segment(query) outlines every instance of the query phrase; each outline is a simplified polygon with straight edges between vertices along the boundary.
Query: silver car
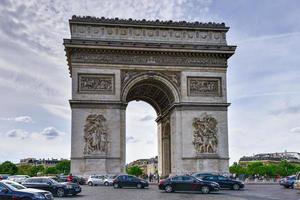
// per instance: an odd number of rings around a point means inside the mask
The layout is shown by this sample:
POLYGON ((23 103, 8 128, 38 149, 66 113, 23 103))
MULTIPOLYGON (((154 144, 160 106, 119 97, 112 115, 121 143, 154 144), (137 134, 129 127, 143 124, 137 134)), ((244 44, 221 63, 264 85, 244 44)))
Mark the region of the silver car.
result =
POLYGON ((10 176, 9 175, 8 180, 16 182, 20 184, 21 184, 28 178, 30 178, 30 176, 26 175, 12 175, 14 176, 10 176))
POLYGON ((114 176, 98 175, 92 175, 88 178, 87 183, 90 186, 102 185, 107 186, 112 185, 112 184, 114 177, 114 176))

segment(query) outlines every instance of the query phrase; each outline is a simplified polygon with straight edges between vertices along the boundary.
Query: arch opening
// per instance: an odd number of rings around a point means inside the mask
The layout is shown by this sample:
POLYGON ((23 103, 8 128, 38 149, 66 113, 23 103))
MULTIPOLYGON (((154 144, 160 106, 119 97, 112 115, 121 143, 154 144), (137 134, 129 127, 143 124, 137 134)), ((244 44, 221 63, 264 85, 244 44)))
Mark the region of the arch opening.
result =
POLYGON ((153 107, 156 112, 158 118, 157 122, 158 154, 158 172, 160 176, 168 176, 171 172, 171 134, 170 117, 168 113, 169 110, 176 101, 176 92, 174 95, 174 88, 171 88, 165 80, 160 80, 159 77, 155 78, 144 77, 143 79, 136 78, 139 81, 132 80, 132 83, 127 85, 128 86, 124 88, 123 99, 126 103, 133 101, 143 101, 149 104, 153 107))

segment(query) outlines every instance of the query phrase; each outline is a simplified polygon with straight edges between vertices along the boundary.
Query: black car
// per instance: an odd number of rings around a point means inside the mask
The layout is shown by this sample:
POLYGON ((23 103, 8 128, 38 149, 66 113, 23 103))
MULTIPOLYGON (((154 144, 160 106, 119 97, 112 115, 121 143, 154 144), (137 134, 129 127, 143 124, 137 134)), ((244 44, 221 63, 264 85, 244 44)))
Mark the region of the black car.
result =
POLYGON ((48 200, 53 200, 53 196, 50 192, 42 190, 27 188, 20 184, 16 182, 5 180, 1 181, 0 182, 0 199, 3 200, 23 199, 30 200, 43 200, 41 199, 48 200))
POLYGON ((59 183, 56 181, 50 178, 46 177, 33 177, 35 178, 30 178, 26 179, 23 183, 24 186, 29 188, 33 188, 45 190, 50 192, 55 196, 61 197, 69 195, 75 195, 81 192, 81 188, 78 184, 72 183, 59 183))
POLYGON ((113 180, 113 184, 112 182, 114 188, 131 187, 135 187, 139 189, 141 189, 149 186, 149 183, 146 181, 135 176, 129 175, 119 175, 113 180))
POLYGON ((286 188, 292 188, 294 187, 294 183, 296 179, 296 176, 294 175, 290 176, 288 176, 284 178, 279 181, 279 184, 285 187, 286 188))
MULTIPOLYGON (((86 179, 84 177, 74 176, 73 177, 73 181, 71 182, 76 183, 77 183, 81 185, 84 185, 86 183, 86 179)), ((56 176, 55 178, 52 178, 58 182, 68 182, 67 178, 69 177, 65 175, 60 175, 56 176)))
POLYGON ((214 173, 194 173, 190 175, 193 176, 199 179, 201 179, 206 176, 214 175, 218 175, 214 173))
POLYGON ((219 175, 208 175, 203 177, 202 176, 202 180, 211 181, 218 183, 222 189, 229 189, 238 190, 242 188, 244 188, 244 183, 240 181, 231 179, 227 177, 219 175))
POLYGON ((212 191, 219 191, 220 187, 219 184, 211 181, 205 181, 189 175, 186 175, 182 176, 176 176, 162 180, 160 181, 158 186, 160 190, 164 190, 169 193, 171 192, 180 191, 199 191, 205 194, 206 194, 212 191))

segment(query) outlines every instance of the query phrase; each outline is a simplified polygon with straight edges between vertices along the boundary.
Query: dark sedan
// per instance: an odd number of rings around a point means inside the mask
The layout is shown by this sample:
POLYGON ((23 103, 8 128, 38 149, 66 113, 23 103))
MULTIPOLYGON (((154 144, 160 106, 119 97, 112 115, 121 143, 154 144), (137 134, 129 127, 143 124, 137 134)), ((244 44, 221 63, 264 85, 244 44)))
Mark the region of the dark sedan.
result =
POLYGON ((114 188, 131 187, 135 187, 139 189, 141 189, 149 186, 149 183, 146 181, 135 176, 129 175, 119 175, 113 180, 113 184, 112 182, 114 188))
POLYGON ((46 177, 36 177, 34 178, 30 178, 26 179, 23 183, 24 186, 30 188, 40 189, 45 190, 50 192, 55 196, 61 197, 69 195, 75 195, 81 192, 81 188, 78 184, 72 183, 59 183, 56 181, 50 178, 46 177))
POLYGON ((33 200, 53 200, 53 196, 50 192, 42 190, 27 188, 20 184, 16 182, 5 180, 1 181, 0 182, 0 199, 3 200, 15 200, 19 199, 33 200))
POLYGON ((244 188, 244 183, 240 181, 231 179, 227 177, 219 175, 207 175, 209 176, 205 176, 201 179, 208 181, 212 181, 218 183, 222 189, 229 189, 238 190, 242 188, 244 188))
POLYGON ((296 176, 294 175, 290 176, 288 176, 284 178, 279 181, 279 184, 285 187, 286 188, 292 188, 294 187, 294 183, 296 179, 296 176))
POLYGON ((204 194, 206 194, 212 191, 219 191, 220 187, 219 184, 211 181, 205 181, 192 176, 187 175, 185 176, 176 176, 162 180, 160 182, 158 186, 160 190, 164 190, 169 193, 171 192, 178 191, 199 191, 203 193, 204 194))

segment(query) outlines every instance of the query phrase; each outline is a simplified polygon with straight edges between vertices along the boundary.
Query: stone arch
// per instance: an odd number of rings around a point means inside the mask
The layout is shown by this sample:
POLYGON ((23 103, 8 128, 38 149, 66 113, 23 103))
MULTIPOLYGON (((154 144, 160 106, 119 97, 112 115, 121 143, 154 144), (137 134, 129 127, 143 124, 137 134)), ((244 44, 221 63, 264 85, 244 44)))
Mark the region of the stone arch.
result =
POLYGON ((146 72, 138 75, 134 77, 130 80, 124 85, 122 90, 121 97, 122 102, 127 103, 133 100, 141 100, 146 102, 153 106, 159 116, 169 109, 174 103, 180 102, 180 94, 178 88, 161 73, 153 72, 146 72))

